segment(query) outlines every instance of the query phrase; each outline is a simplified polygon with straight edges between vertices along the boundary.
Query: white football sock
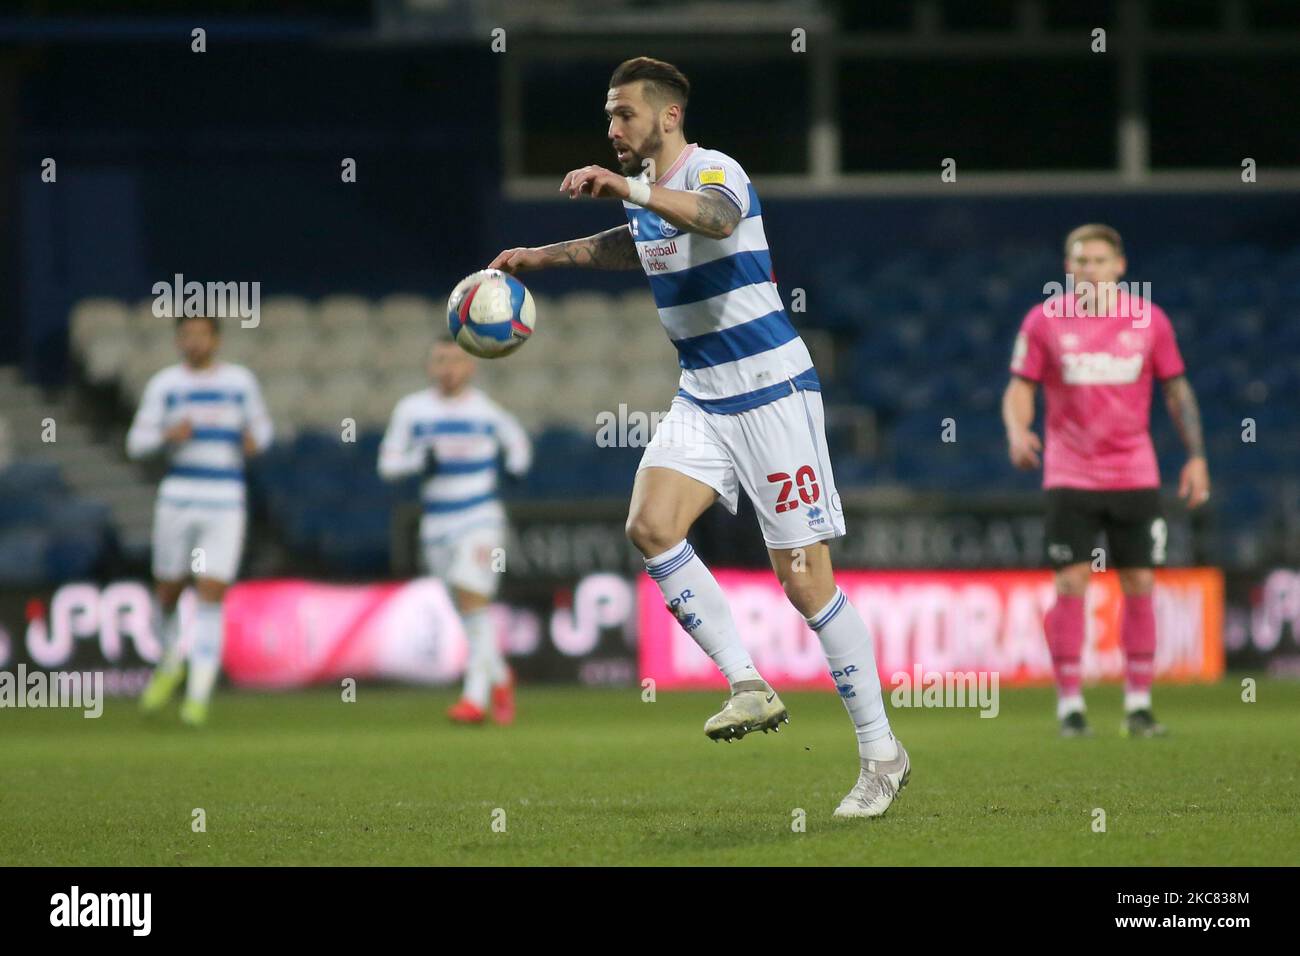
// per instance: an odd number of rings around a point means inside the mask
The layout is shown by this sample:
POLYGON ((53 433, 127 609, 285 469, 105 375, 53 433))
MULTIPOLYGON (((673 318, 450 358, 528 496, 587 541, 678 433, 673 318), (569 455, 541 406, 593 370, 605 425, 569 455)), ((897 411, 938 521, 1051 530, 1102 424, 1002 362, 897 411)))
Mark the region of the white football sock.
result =
POLYGON ((499 681, 498 661, 503 671, 504 665, 497 650, 488 607, 461 614, 469 648, 463 692, 463 697, 482 709, 487 706, 490 687, 499 681))
POLYGON ((154 611, 154 628, 162 646, 157 669, 165 673, 171 673, 177 670, 182 664, 179 635, 179 606, 174 606, 169 612, 163 610, 155 600, 154 611))
POLYGON ((1073 694, 1059 697, 1057 707, 1057 719, 1062 720, 1069 714, 1074 712, 1085 713, 1086 709, 1084 699, 1081 694, 1073 694))
POLYGON ((683 540, 659 555, 645 560, 646 571, 658 584, 669 607, 683 628, 709 656, 733 686, 740 681, 762 679, 739 638, 729 606, 717 581, 687 541, 683 540))
POLYGON ((1126 690, 1124 696, 1124 707, 1126 714, 1139 710, 1151 710, 1152 704, 1150 688, 1141 690, 1126 690))
POLYGON ((820 611, 806 619, 818 636, 829 664, 837 689, 854 724, 862 760, 888 761, 897 757, 898 751, 885 710, 871 637, 860 615, 838 586, 830 601, 820 611))
POLYGON ((481 612, 484 630, 487 636, 486 645, 488 649, 488 668, 490 685, 494 688, 507 682, 510 677, 510 669, 499 642, 490 609, 485 607, 481 612))
POLYGON ((194 622, 194 638, 189 655, 189 669, 186 694, 187 699, 206 703, 210 698, 220 667, 224 633, 224 618, 223 607, 220 602, 209 602, 201 599, 196 602, 194 622))

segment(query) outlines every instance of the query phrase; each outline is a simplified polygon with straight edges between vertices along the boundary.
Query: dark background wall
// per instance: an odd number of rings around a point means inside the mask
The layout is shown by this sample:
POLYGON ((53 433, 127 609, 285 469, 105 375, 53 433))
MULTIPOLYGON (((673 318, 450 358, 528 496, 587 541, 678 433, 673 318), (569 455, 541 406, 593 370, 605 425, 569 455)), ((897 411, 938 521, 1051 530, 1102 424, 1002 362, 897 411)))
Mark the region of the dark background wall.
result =
MULTIPOLYGON (((608 228, 622 216, 616 204, 507 200, 501 197, 497 61, 478 47, 372 49, 275 42, 235 45, 204 55, 153 42, 65 46, 31 53, 14 82, 11 155, 15 172, 18 296, 7 307, 0 359, 21 359, 28 373, 52 383, 66 375, 66 317, 76 299, 93 293, 144 299, 154 282, 180 272, 193 279, 261 280, 263 297, 282 292, 313 296, 348 290, 375 296, 402 289, 438 296, 504 246, 534 244, 608 228), (40 164, 48 156, 58 161, 58 184, 41 183, 40 164), (357 183, 339 181, 343 157, 357 160, 357 183)), ((1236 241, 1282 245, 1300 235, 1300 196, 1240 184, 1229 169, 1223 193, 1183 195, 1120 194, 964 196, 961 180, 947 193, 927 197, 764 199, 765 218, 782 289, 809 289, 810 309, 851 295, 851 278, 902 254, 965 254, 978 249, 1055 248, 1062 234, 1081 221, 1104 219, 1126 234, 1134 278, 1141 278, 1144 253, 1180 236, 1203 245, 1236 241)), ((779 137, 742 136, 717 104, 691 112, 690 138, 735 153, 764 193, 764 171, 782 172, 786 164, 779 137)), ((532 279, 538 291, 631 287, 641 280, 634 274, 552 273, 532 279)), ((593 61, 581 77, 568 66, 530 96, 551 111, 583 112, 562 101, 557 79, 602 90, 607 67, 593 61)), ((566 157, 572 166, 605 161, 600 110, 592 104, 589 132, 566 157)), ((737 73, 724 71, 696 89, 703 104, 734 96, 737 73)), ((789 78, 779 74, 742 77, 756 92, 785 90, 789 78)), ((862 308, 860 321, 885 318, 862 308)))

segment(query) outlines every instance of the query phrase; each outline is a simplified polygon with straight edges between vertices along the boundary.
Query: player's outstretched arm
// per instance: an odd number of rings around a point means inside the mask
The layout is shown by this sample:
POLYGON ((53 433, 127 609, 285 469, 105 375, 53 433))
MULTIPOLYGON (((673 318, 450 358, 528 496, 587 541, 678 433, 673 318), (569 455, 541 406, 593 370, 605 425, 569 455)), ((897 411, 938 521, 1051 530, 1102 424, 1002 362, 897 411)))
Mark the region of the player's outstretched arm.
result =
MULTIPOLYGON (((182 436, 175 426, 170 432, 164 428, 165 403, 161 384, 155 377, 146 386, 141 402, 126 438, 126 449, 129 459, 140 459, 159 451, 170 438, 188 439, 188 435, 182 436)), ((187 420, 180 425, 189 425, 187 420)))
POLYGON ((274 437, 274 427, 257 380, 251 377, 246 394, 246 409, 247 419, 243 435, 243 447, 246 458, 261 454, 269 448, 274 437))
POLYGON ((556 243, 541 247, 508 249, 500 253, 488 266, 512 274, 519 272, 558 267, 572 267, 611 270, 627 270, 640 268, 640 261, 629 228, 622 225, 588 237, 556 243))
POLYGON ((678 229, 703 235, 709 238, 720 239, 730 236, 741 220, 742 212, 739 206, 716 189, 680 190, 637 183, 635 189, 648 191, 648 196, 632 197, 633 184, 631 180, 600 166, 589 166, 567 173, 559 190, 568 192, 571 198, 586 196, 633 201, 655 213, 678 229))
POLYGON ((1014 467, 1027 470, 1040 467, 1041 440, 1031 429, 1034 416, 1034 402, 1036 386, 1032 380, 1013 375, 1006 389, 1002 401, 1002 416, 1007 435, 1009 456, 1014 467))
POLYGON ((1210 497, 1210 487, 1204 441, 1198 404, 1189 381, 1185 375, 1179 375, 1162 383, 1166 406, 1188 452, 1188 459, 1180 475, 1179 496, 1187 500, 1189 507, 1198 507, 1210 497))
POLYGON ((381 444, 378 459, 378 473, 383 480, 393 482, 420 473, 426 463, 426 450, 423 444, 415 440, 408 405, 402 401, 395 409, 381 444))
POLYGON ((720 239, 730 236, 742 219, 741 209, 731 200, 714 188, 699 191, 670 189, 656 186, 652 189, 650 202, 645 206, 679 229, 703 235, 709 238, 720 239))

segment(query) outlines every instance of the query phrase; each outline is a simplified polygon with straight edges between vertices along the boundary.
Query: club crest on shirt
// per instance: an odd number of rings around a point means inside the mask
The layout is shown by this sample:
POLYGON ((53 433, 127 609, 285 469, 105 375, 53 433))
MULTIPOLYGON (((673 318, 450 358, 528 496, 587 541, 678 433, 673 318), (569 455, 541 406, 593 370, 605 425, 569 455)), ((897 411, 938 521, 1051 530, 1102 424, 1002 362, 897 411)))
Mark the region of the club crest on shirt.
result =
POLYGON ((1059 337, 1060 346, 1064 349, 1078 349, 1080 342, 1079 336, 1076 333, 1066 332, 1059 337))
POLYGON ((1123 348, 1136 350, 1141 348, 1143 340, 1141 334, 1127 329, 1120 332, 1118 336, 1118 343, 1123 348))
POLYGON ((662 234, 664 238, 670 238, 675 236, 678 234, 679 230, 666 221, 661 220, 660 227, 662 234))

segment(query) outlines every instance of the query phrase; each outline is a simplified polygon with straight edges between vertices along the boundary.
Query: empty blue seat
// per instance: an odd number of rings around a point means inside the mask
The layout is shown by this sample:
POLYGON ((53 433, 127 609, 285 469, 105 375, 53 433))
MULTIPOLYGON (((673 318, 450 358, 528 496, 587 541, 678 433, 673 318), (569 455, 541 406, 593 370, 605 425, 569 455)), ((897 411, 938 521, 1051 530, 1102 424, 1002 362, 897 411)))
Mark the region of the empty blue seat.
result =
POLYGON ((58 465, 50 463, 23 461, 15 461, 0 473, 0 497, 16 497, 35 494, 48 494, 62 492, 65 488, 58 465))
POLYGON ((90 531, 69 531, 54 536, 46 550, 44 570, 49 581, 63 582, 91 576, 105 547, 105 537, 102 528, 90 531))
POLYGON ((46 579, 46 555, 52 539, 49 532, 38 528, 21 528, 0 532, 0 585, 13 586, 29 586, 43 583, 46 579))

